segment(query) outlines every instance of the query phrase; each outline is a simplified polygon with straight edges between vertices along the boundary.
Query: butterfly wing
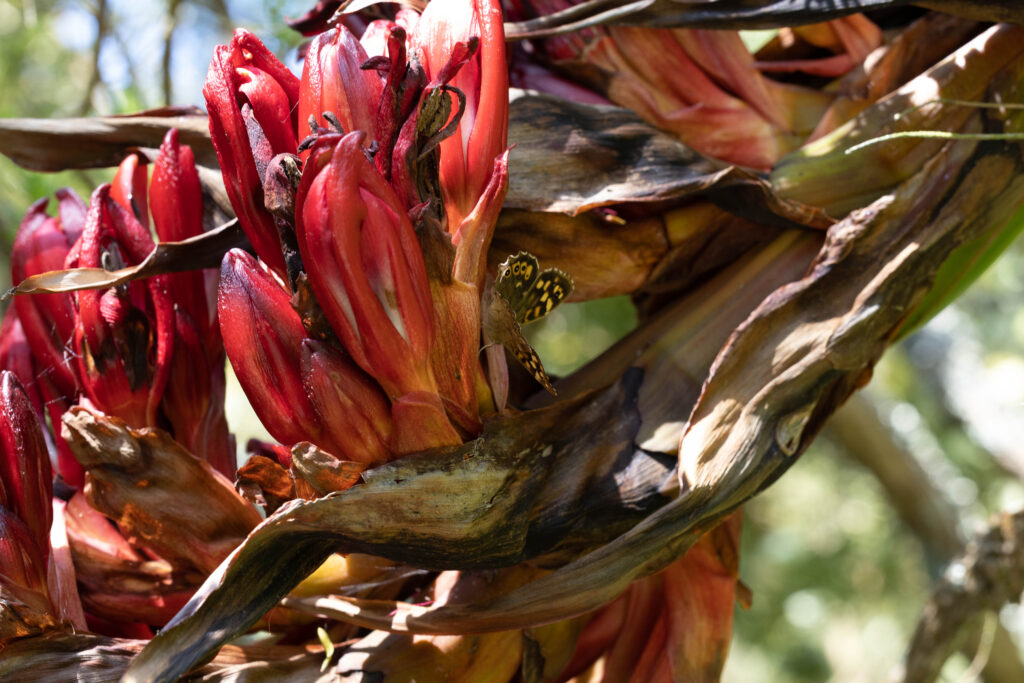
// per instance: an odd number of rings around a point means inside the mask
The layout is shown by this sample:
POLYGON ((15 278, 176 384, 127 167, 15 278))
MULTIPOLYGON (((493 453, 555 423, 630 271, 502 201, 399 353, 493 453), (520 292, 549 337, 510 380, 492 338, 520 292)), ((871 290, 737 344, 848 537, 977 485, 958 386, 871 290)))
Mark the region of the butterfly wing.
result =
POLYGON ((539 263, 535 256, 527 252, 520 252, 514 256, 510 256, 501 264, 495 284, 495 291, 512 306, 513 311, 517 310, 525 294, 535 282, 540 271, 539 263))
POLYGON ((503 297, 495 293, 487 307, 484 326, 487 337, 492 341, 505 347, 532 376, 553 395, 557 394, 536 352, 522 334, 521 327, 511 306, 503 297))
POLYGON ((502 345, 552 394, 556 393, 537 354, 522 334, 521 325, 537 320, 545 316, 571 293, 573 286, 572 278, 559 269, 551 268, 541 271, 537 258, 526 251, 507 258, 501 265, 494 287, 494 294, 485 317, 485 330, 491 340, 502 345))
POLYGON ((522 324, 527 324, 544 317, 563 301, 572 292, 573 282, 570 276, 561 270, 554 268, 548 268, 540 273, 532 283, 523 293, 522 298, 514 309, 518 321, 522 324))

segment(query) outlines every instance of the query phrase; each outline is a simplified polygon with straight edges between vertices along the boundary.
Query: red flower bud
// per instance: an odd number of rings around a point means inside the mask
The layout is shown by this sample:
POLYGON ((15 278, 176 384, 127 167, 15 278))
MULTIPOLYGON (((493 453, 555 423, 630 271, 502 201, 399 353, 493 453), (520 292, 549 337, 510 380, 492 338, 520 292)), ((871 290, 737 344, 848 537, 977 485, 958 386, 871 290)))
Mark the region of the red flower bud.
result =
POLYGON ((413 391, 437 392, 429 366, 430 349, 434 336, 432 305, 424 260, 413 227, 396 195, 363 153, 364 133, 358 132, 323 140, 307 163, 297 197, 296 232, 310 284, 329 322, 355 362, 376 379, 392 399, 413 391))
POLYGON ((346 136, 322 136, 305 167, 296 200, 297 208, 296 232, 311 287, 330 324, 353 360, 377 381, 392 400, 395 432, 390 449, 399 454, 462 442, 446 416, 432 372, 431 355, 434 337, 433 305, 422 252, 411 223, 397 195, 363 153, 361 131, 346 136))
POLYGON ((0 375, 0 483, 0 506, 24 523, 32 543, 25 546, 24 553, 38 553, 44 583, 49 544, 49 537, 52 520, 52 473, 47 447, 36 412, 23 388, 13 373, 5 370, 0 375))
MULTIPOLYGON (((224 410, 225 379, 224 370, 225 356, 213 308, 208 302, 204 271, 170 274, 168 278, 175 305, 175 327, 176 335, 174 357, 161 407, 171 424, 174 437, 194 454, 206 460, 231 480, 234 476, 236 462, 233 443, 228 431, 224 410)), ((177 129, 171 129, 166 136, 155 164, 150 189, 153 220, 158 237, 164 241, 180 241, 202 233, 202 195, 192 151, 188 146, 179 145, 177 129)))
POLYGON ((380 464, 390 459, 387 444, 392 432, 389 404, 378 385, 338 350, 309 338, 283 287, 250 256, 238 249, 226 255, 222 266, 219 308, 226 350, 236 374, 255 411, 272 436, 287 446, 306 440, 341 458, 364 463, 380 464))
POLYGON ((135 154, 131 154, 122 161, 111 183, 110 197, 131 212, 144 227, 149 228, 149 211, 147 199, 147 171, 145 163, 135 154))
MULTIPOLYGON (((160 241, 181 241, 203 233, 203 201, 199 179, 191 148, 178 144, 178 129, 170 129, 166 135, 155 163, 150 188, 150 205, 156 234, 160 241)), ((199 329, 200 336, 206 340, 210 329, 216 326, 206 292, 203 271, 192 271, 170 275, 170 286, 177 306, 187 312, 199 329)))
POLYGON ((219 160, 228 196, 243 228, 258 255, 276 271, 283 274, 285 269, 280 240, 273 218, 264 206, 262 182, 266 164, 278 153, 296 153, 296 117, 300 82, 254 35, 242 29, 237 29, 229 46, 216 47, 203 90, 210 116, 211 137, 219 160))
MULTIPOLYGON (((158 276, 104 291, 88 290, 79 292, 73 344, 77 360, 79 376, 86 394, 96 407, 108 414, 117 416, 136 426, 157 426, 157 410, 167 381, 173 349, 174 331, 174 304, 169 292, 166 276, 158 276)), ((68 258, 67 267, 105 267, 109 269, 140 263, 155 247, 149 234, 128 211, 110 198, 110 185, 103 185, 93 194, 82 238, 68 258)))
POLYGON ((446 78, 442 72, 460 43, 467 43, 473 37, 479 37, 479 50, 462 66, 448 83, 465 94, 465 108, 456 133, 440 144, 440 181, 450 232, 458 245, 463 221, 473 211, 489 182, 496 158, 506 150, 508 119, 508 81, 501 8, 497 0, 436 0, 428 5, 417 26, 413 44, 420 53, 429 78, 433 81, 446 78))
POLYGON ((392 431, 390 408, 386 397, 376 383, 339 351, 321 342, 307 339, 303 342, 300 361, 303 380, 324 431, 324 437, 314 443, 321 448, 345 459, 374 466, 382 464, 391 458, 387 445, 392 431))
POLYGON ((305 58, 298 107, 298 121, 299 139, 304 138, 312 133, 309 122, 311 115, 319 126, 325 125, 322 114, 329 111, 336 116, 345 133, 364 130, 371 139, 377 136, 376 121, 383 88, 382 81, 375 71, 360 68, 369 59, 360 42, 343 25, 335 29, 319 35, 311 43, 305 58))
MULTIPOLYGON (((13 283, 18 283, 29 276, 63 268, 72 246, 81 234, 84 224, 85 206, 74 192, 68 189, 58 190, 58 217, 51 217, 46 214, 47 199, 42 199, 33 204, 22 222, 11 252, 11 275, 13 283)), ((71 296, 64 294, 44 294, 16 297, 13 302, 40 375, 45 376, 60 393, 72 397, 77 391, 77 382, 73 365, 65 351, 73 334, 75 314, 71 296)))
POLYGON ((255 412, 272 436, 283 444, 290 445, 305 440, 311 440, 310 431, 319 431, 316 412, 307 396, 301 380, 299 353, 306 334, 298 314, 291 307, 288 294, 277 280, 245 252, 235 249, 226 254, 222 263, 218 299, 218 311, 224 346, 235 373, 255 412))

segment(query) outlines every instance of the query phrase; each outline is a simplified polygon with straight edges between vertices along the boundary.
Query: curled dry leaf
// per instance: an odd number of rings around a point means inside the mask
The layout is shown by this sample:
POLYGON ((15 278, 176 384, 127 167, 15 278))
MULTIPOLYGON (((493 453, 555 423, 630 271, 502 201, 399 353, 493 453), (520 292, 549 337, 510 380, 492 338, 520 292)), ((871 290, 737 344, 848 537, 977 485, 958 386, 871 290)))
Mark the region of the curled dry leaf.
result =
POLYGON ((308 442, 301 442, 292 448, 292 467, 296 473, 312 486, 319 497, 332 492, 345 490, 359 482, 361 473, 367 469, 368 464, 342 460, 308 442))
POLYGON ((236 218, 214 230, 179 242, 165 242, 158 244, 145 260, 135 266, 110 271, 99 268, 76 268, 42 273, 27 278, 4 294, 1 301, 18 294, 58 293, 93 289, 105 289, 118 286, 131 281, 168 273, 191 271, 200 268, 219 267, 223 254, 233 248, 247 244, 245 236, 238 226, 236 218))
POLYGON ((206 462, 192 455, 162 430, 130 428, 123 420, 96 414, 83 407, 74 407, 63 416, 62 434, 87 473, 85 492, 91 506, 116 521, 129 539, 135 538, 178 567, 195 567, 204 572, 212 571, 260 521, 259 513, 236 493, 232 485, 206 462))
POLYGON ((643 121, 636 113, 617 107, 579 104, 548 95, 520 94, 510 99, 510 138, 517 141, 509 159, 510 180, 504 208, 575 214, 612 204, 661 202, 705 198, 740 216, 783 227, 805 226, 825 229, 832 221, 818 209, 779 198, 763 178, 734 166, 704 158, 680 142, 643 121))
POLYGON ((1019 4, 1014 0, 856 0, 852 2, 821 2, 814 0, 765 0, 758 2, 743 0, 645 0, 638 2, 623 2, 619 0, 587 0, 562 11, 531 20, 506 24, 505 33, 508 39, 522 39, 567 33, 597 25, 621 25, 666 28, 682 27, 724 29, 763 29, 816 23, 856 13, 899 7, 912 4, 982 21, 1021 23, 1019 4))
POLYGON ((244 465, 237 470, 235 488, 244 498, 255 505, 263 506, 269 515, 287 501, 296 497, 294 479, 287 469, 274 460, 262 455, 256 454, 251 456, 244 465))

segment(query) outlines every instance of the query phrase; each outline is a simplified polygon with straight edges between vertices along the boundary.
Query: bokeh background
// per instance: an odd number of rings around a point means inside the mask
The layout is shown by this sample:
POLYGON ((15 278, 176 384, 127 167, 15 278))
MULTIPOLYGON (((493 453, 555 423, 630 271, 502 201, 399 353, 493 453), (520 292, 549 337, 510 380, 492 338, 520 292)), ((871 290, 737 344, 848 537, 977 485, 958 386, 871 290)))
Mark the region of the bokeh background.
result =
MULTIPOLYGON (((818 440, 784 477, 746 507, 740 576, 753 593, 752 608, 736 612, 734 643, 723 679, 732 683, 884 680, 897 668, 930 587, 960 543, 998 510, 1019 510, 1024 499, 1024 249, 1015 244, 956 303, 884 356, 870 385, 834 418, 818 440)), ((300 15, 311 1, 231 2, 224 0, 0 0, 0 115, 7 117, 61 117, 123 113, 169 104, 202 105, 201 87, 214 45, 227 40, 234 25, 253 30, 294 69, 300 37, 283 24, 282 17, 300 15)), ((566 374, 589 360, 634 326, 637 318, 627 298, 564 305, 528 331, 551 374, 566 374)), ((32 174, 0 156, 0 268, 9 282, 7 255, 19 222, 28 204, 62 186, 72 186, 84 197, 113 174, 103 171, 32 174)), ((1011 604, 982 625, 980 641, 946 663, 945 680, 974 680, 988 658, 1024 642, 1024 610, 1011 604), (997 638, 997 623, 1006 628, 1012 642, 997 638)), ((235 384, 228 416, 240 444, 263 433, 235 384)), ((764 41, 764 33, 747 36, 752 43, 764 41)))

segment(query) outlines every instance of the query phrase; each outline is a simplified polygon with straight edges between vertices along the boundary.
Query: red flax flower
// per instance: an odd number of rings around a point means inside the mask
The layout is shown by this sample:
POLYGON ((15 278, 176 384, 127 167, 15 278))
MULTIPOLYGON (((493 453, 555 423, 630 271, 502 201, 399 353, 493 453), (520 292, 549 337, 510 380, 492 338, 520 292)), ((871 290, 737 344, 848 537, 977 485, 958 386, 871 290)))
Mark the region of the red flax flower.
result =
MULTIPOLYGON (((486 195, 494 174, 504 172, 504 163, 498 168, 495 163, 501 158, 507 146, 508 110, 508 81, 501 10, 497 3, 486 0, 472 0, 470 12, 461 0, 439 0, 429 4, 421 17, 412 41, 413 47, 422 57, 427 74, 432 79, 442 80, 456 47, 473 39, 479 39, 479 48, 454 74, 448 84, 463 93, 465 105, 455 133, 440 143, 439 177, 449 229, 457 246, 461 240, 465 221, 477 208, 477 203, 486 195)), ((504 195, 496 200, 499 208, 504 195)))
MULTIPOLYGON (((162 276, 103 291, 16 297, 8 318, 16 313, 16 322, 5 323, 4 341, 24 333, 30 366, 6 353, 3 368, 17 370, 35 402, 45 406, 58 432, 61 415, 84 394, 94 406, 135 426, 166 426, 186 448, 232 478, 236 459, 224 415, 224 354, 213 306, 208 303, 206 275, 195 272, 162 276)), ((98 189, 88 210, 71 190, 58 190, 59 210, 56 217, 46 215, 46 200, 38 201, 27 213, 12 250, 12 281, 78 264, 113 269, 139 263, 155 246, 149 231, 151 220, 161 241, 178 241, 202 233, 202 196, 191 149, 178 143, 177 130, 170 130, 155 161, 152 183, 147 182, 147 166, 134 154, 123 161, 111 185, 98 189)), ((66 482, 77 488, 83 483, 81 469, 63 439, 55 438, 60 472, 66 482)))
POLYGON ((290 445, 307 440, 326 451, 352 461, 376 465, 390 459, 387 444, 391 431, 388 401, 376 384, 336 348, 309 338, 282 285, 245 252, 234 250, 227 255, 222 264, 219 306, 225 346, 235 372, 256 413, 271 434, 282 443, 290 445))
POLYGON ((435 335, 429 283, 422 253, 412 224, 396 194, 366 157, 362 148, 363 132, 354 132, 340 138, 325 135, 318 143, 305 169, 297 197, 296 232, 311 286, 331 326, 354 361, 376 379, 392 401, 396 432, 392 447, 398 453, 435 446, 461 443, 461 439, 447 419, 429 361, 435 335))
MULTIPOLYGON (((89 290, 78 292, 73 343, 79 375, 84 393, 97 408, 106 413, 121 416, 132 425, 157 427, 157 411, 169 375, 174 339, 174 306, 166 276, 157 276, 148 280, 132 282, 125 286, 101 291, 89 290)), ((110 185, 103 185, 93 193, 82 237, 68 257, 65 266, 113 269, 140 263, 154 247, 152 238, 133 215, 112 198, 110 185)))
POLYGON ((364 48, 352 33, 343 28, 321 34, 313 39, 306 54, 299 93, 298 108, 298 127, 300 140, 318 131, 310 129, 310 120, 319 125, 323 124, 322 115, 326 112, 334 113, 344 132, 363 131, 371 138, 377 138, 377 113, 385 84, 375 71, 362 68, 369 58, 364 48))

